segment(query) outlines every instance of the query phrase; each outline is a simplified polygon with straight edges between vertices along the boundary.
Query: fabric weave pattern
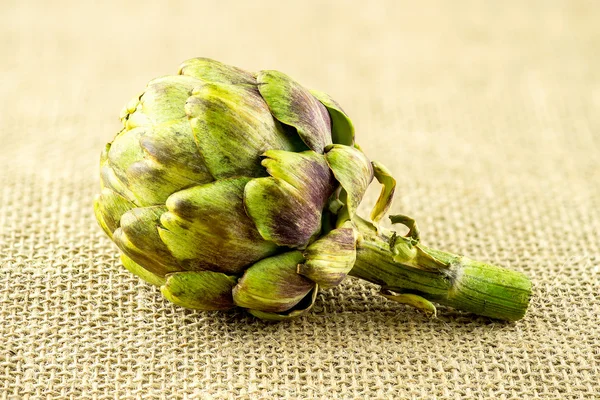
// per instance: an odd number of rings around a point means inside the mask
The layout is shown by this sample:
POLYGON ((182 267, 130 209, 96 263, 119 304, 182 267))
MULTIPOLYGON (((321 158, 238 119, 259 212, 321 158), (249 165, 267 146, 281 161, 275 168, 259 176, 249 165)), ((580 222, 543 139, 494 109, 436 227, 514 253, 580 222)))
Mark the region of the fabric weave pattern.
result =
MULTIPOLYGON (((594 2, 435 2, 425 5, 388 1, 276 2, 171 2, 170 6, 134 1, 93 5, 82 2, 20 2, 9 0, 0 5, 0 161, 0 399, 74 398, 165 399, 353 399, 424 398, 569 399, 600 398, 600 115, 600 32, 597 27, 600 11, 594 2), (313 313, 294 322, 274 324, 259 321, 240 312, 195 312, 170 305, 155 289, 128 273, 120 264, 117 250, 93 220, 92 197, 98 190, 98 162, 100 151, 119 129, 118 112, 153 77, 175 73, 180 61, 202 55, 250 70, 275 69, 288 73, 304 85, 328 91, 352 117, 363 152, 386 165, 399 182, 392 213, 410 214, 419 222, 423 243, 528 273, 535 286, 528 316, 516 323, 506 324, 441 308, 438 319, 428 320, 413 310, 379 297, 375 286, 348 278, 340 287, 320 292, 313 313)), ((378 193, 374 186, 359 210, 366 216, 378 193)))

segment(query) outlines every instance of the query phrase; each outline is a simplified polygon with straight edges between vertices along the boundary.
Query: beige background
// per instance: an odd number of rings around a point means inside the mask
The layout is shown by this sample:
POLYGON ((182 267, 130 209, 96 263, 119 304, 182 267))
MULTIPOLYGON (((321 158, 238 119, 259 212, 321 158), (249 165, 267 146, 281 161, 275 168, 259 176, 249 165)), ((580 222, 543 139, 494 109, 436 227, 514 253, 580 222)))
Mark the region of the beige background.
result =
MULTIPOLYGON (((421 6, 393 1, 287 2, 198 1, 159 7, 148 1, 82 5, 78 3, 1 1, 0 14, 0 398, 195 398, 220 399, 319 398, 352 399, 422 398, 567 399, 600 398, 600 284, 600 8, 597 2, 426 2, 421 6), (526 319, 512 325, 441 309, 439 319, 429 321, 409 308, 378 298, 375 287, 350 279, 339 288, 321 292, 314 314, 292 323, 268 324, 239 313, 201 313, 177 308, 162 300, 157 290, 129 275, 120 265, 115 248, 96 225, 90 204, 98 189, 97 164, 101 148, 119 129, 118 112, 154 76, 175 73, 180 62, 195 56, 207 56, 252 70, 279 68, 307 86, 330 92, 354 118, 359 142, 370 157, 386 164, 398 178, 399 188, 392 212, 410 214, 419 221, 425 243, 526 272, 534 282, 534 299, 526 319)), ((374 190, 362 207, 366 211, 375 197, 374 190)))

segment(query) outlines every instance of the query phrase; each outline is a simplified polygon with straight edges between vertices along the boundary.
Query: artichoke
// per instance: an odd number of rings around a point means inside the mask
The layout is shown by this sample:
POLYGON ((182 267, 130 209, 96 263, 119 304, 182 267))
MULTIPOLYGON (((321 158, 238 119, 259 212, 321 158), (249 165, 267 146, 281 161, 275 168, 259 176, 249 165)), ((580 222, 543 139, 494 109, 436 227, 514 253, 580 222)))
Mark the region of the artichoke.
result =
POLYGON ((312 309, 319 288, 333 288, 350 275, 381 285, 381 294, 392 300, 414 306, 431 316, 437 312, 433 302, 491 317, 515 321, 525 314, 531 291, 530 281, 522 274, 423 246, 416 223, 402 214, 391 216, 392 223, 402 223, 410 229, 405 237, 377 225, 390 206, 397 182, 382 164, 370 161, 355 142, 353 124, 340 105, 324 92, 307 89, 283 73, 269 70, 253 73, 206 58, 194 58, 183 63, 177 75, 153 79, 142 93, 132 99, 121 113, 122 129, 101 154, 101 193, 95 198, 94 211, 100 226, 122 252, 121 260, 126 269, 158 288, 167 300, 184 307, 203 310, 225 310, 240 306, 259 318, 274 320, 292 319, 312 309), (368 221, 357 215, 357 207, 374 177, 383 187, 368 221))

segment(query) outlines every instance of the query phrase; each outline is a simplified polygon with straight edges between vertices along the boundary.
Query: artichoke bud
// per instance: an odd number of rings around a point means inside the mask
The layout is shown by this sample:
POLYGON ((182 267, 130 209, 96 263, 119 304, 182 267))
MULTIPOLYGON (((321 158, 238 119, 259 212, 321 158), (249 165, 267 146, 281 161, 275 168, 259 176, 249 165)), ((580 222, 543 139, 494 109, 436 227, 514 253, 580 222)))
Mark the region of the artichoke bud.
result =
POLYGON ((315 300, 319 286, 328 288, 338 285, 352 268, 356 259, 357 232, 353 220, 364 193, 374 176, 384 185, 375 218, 388 208, 394 186, 385 167, 371 163, 354 142, 354 126, 342 108, 326 93, 306 89, 288 76, 278 71, 261 71, 255 74, 208 59, 199 58, 183 62, 178 75, 159 78, 150 82, 144 91, 129 102, 122 112, 123 128, 101 156, 101 192, 94 204, 97 221, 123 253, 122 262, 126 268, 146 281, 158 286, 165 298, 180 306, 204 310, 222 310, 238 306, 261 318, 275 320, 294 318, 310 310, 315 300))

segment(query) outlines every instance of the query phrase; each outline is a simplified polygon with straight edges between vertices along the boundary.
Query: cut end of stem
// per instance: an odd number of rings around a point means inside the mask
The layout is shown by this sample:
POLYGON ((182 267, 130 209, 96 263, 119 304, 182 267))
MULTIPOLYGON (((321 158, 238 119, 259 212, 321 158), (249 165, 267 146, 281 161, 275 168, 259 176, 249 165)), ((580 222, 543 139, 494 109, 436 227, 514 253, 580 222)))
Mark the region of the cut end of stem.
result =
POLYGON ((458 263, 450 267, 455 274, 451 279, 451 285, 445 298, 440 298, 438 302, 461 310, 470 312, 480 315, 510 321, 515 321, 523 318, 526 313, 531 297, 531 282, 528 277, 519 272, 468 259, 460 256, 458 263))

